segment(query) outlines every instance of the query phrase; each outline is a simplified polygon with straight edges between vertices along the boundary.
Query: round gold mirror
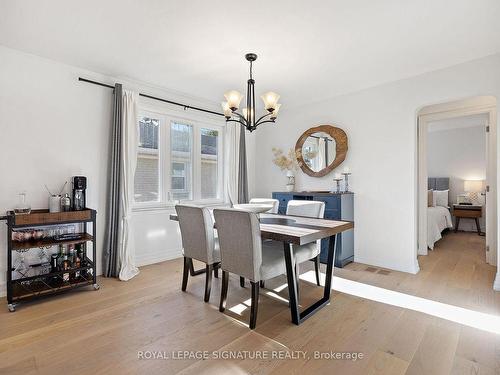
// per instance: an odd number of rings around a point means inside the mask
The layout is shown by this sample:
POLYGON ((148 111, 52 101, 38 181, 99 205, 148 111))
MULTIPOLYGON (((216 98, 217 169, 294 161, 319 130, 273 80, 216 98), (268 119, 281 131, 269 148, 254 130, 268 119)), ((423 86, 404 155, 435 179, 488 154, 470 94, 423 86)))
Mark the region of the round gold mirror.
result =
POLYGON ((326 175, 342 163, 345 159, 348 148, 348 141, 346 133, 340 128, 329 125, 321 125, 309 129, 303 133, 296 143, 295 149, 298 156, 298 160, 304 173, 313 177, 321 177, 326 175))

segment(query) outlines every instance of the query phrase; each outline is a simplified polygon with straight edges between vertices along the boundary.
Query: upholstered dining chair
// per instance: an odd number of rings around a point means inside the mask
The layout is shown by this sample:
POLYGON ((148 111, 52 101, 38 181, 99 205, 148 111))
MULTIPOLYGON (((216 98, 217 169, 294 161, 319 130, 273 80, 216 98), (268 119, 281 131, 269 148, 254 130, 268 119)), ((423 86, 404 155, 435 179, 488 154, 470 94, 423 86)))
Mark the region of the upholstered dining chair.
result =
MULTIPOLYGON (((317 285, 320 286, 320 262, 321 240, 318 241, 299 246, 300 245, 292 245, 292 247, 295 257, 297 280, 299 279, 299 264, 309 260, 313 261, 314 263, 317 285)), ((287 205, 287 215, 317 218, 324 218, 325 204, 326 203, 319 201, 290 200, 287 205)))
POLYGON ((220 264, 220 254, 218 241, 214 236, 214 224, 210 212, 207 208, 187 205, 175 205, 180 227, 183 248, 184 262, 183 268, 182 291, 186 291, 189 273, 193 276, 195 273, 193 263, 193 259, 206 263, 205 272, 205 288, 204 301, 208 302, 210 297, 212 278, 212 271, 217 278, 220 264))
POLYGON ((250 199, 249 203, 260 204, 272 204, 273 206, 273 208, 266 212, 270 213, 274 213, 274 214, 278 213, 279 202, 277 199, 265 198, 253 198, 251 199, 250 199))
POLYGON ((251 298, 250 320, 249 325, 250 329, 254 329, 256 325, 259 296, 259 282, 273 278, 286 272, 283 248, 281 242, 267 241, 263 242, 261 238, 259 222, 257 215, 251 212, 233 209, 215 209, 214 214, 219 237, 221 257, 222 281, 221 296, 219 309, 222 313, 225 309, 228 289, 229 274, 233 273, 242 277, 249 279, 252 287, 251 298))

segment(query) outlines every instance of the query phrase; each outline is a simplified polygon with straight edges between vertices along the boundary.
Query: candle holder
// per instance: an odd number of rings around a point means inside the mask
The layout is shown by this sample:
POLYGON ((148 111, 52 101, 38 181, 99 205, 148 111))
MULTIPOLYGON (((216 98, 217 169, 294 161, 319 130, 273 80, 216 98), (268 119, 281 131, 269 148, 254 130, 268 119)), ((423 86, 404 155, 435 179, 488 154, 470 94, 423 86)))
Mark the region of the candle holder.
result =
POLYGON ((340 193, 341 192, 340 189, 340 181, 342 181, 342 178, 335 178, 333 179, 336 183, 336 193, 340 193))
POLYGON ((345 192, 349 192, 349 185, 348 178, 349 180, 349 175, 351 175, 351 173, 349 172, 345 172, 341 174, 344 175, 345 185, 344 193, 345 192))

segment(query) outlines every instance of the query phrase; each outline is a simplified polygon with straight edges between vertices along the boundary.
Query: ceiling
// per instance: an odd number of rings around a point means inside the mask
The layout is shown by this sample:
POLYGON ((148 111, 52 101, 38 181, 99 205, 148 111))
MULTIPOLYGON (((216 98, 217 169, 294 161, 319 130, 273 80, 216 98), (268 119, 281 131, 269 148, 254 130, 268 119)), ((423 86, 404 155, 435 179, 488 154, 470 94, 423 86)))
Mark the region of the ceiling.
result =
POLYGON ((358 0, 308 1, 278 0, 273 1, 165 0, 92 0, 80 1, 0 0, 0 44, 111 76, 128 78, 216 101, 223 100, 222 94, 229 89, 245 90, 248 66, 243 56, 248 51, 260 55, 254 66, 257 93, 273 90, 281 94, 283 105, 299 105, 427 72, 500 52, 500 0, 358 0))

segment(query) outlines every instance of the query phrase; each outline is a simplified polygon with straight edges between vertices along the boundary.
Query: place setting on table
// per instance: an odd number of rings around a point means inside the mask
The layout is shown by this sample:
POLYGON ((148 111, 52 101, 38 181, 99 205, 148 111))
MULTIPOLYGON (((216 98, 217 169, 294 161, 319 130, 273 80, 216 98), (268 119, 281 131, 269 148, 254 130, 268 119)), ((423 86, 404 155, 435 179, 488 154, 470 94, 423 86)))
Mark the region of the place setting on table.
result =
MULTIPOLYGON (((289 304, 291 312, 291 319, 294 324, 298 325, 315 313, 330 302, 330 296, 337 235, 354 227, 354 222, 337 220, 272 213, 268 212, 273 209, 273 204, 260 203, 233 204, 234 211, 244 211, 256 214, 259 222, 261 240, 270 240, 283 243, 282 249, 284 253, 289 296, 289 304), (323 295, 321 299, 299 312, 298 289, 298 283, 292 246, 300 246, 312 243, 323 239, 328 239, 328 253, 326 265, 327 267, 323 295)), ((178 214, 170 214, 170 220, 179 221, 178 214)), ((213 210, 210 210, 210 216, 214 217, 213 210)), ((217 223, 214 219, 214 227, 217 228, 217 223)), ((318 275, 316 284, 320 285, 318 275)))

